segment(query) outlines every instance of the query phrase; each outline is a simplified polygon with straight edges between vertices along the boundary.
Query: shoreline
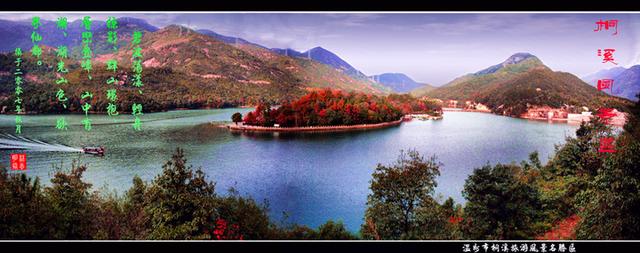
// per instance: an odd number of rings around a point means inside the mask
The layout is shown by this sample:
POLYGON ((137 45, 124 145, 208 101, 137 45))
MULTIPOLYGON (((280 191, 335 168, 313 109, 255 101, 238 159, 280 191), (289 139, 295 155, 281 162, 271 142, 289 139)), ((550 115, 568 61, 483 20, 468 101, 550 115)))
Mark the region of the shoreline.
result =
MULTIPOLYGON (((85 112, 75 112, 53 113, 36 113, 31 112, 27 113, 23 113, 19 114, 15 113, 0 113, 0 115, 11 116, 41 116, 64 115, 85 115, 85 112)), ((235 109, 249 109, 253 107, 235 107, 213 108, 208 108, 202 107, 204 108, 176 108, 168 110, 153 111, 143 112, 146 113, 158 113, 171 112, 180 111, 201 110, 212 110, 235 109)), ((86 114, 91 115, 109 115, 105 112, 98 112, 90 111, 86 114)), ((130 115, 131 111, 118 111, 121 115, 123 114, 130 115)))
POLYGON ((492 112, 493 111, 487 110, 469 109, 455 108, 447 107, 443 107, 442 110, 444 112, 476 112, 485 113, 496 114, 492 112))
POLYGON ((352 131, 356 131, 385 128, 400 125, 403 121, 403 119, 398 119, 400 120, 395 121, 372 124, 345 125, 331 126, 322 126, 300 127, 273 127, 251 126, 229 124, 225 126, 231 131, 250 132, 335 132, 352 131))

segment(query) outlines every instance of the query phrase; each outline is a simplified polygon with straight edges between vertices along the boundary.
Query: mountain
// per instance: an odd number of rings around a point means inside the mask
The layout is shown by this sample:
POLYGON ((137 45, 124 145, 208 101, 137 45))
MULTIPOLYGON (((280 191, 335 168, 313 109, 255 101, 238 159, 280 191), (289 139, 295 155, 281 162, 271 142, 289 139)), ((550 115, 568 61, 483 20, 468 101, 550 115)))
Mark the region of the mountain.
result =
POLYGON ((574 109, 584 106, 591 108, 598 108, 604 106, 609 106, 621 109, 629 105, 630 101, 614 97, 606 94, 589 85, 577 77, 569 73, 561 72, 555 72, 546 66, 536 56, 526 53, 517 53, 500 63, 474 73, 457 78, 443 86, 417 94, 416 90, 412 93, 417 96, 424 95, 440 99, 469 100, 487 105, 493 112, 506 115, 517 116, 525 112, 532 106, 547 106, 555 108, 565 107, 574 109))
POLYGON ((468 100, 473 97, 487 85, 496 82, 504 81, 520 74, 525 73, 534 69, 549 69, 535 56, 528 53, 516 53, 500 63, 474 73, 461 76, 442 86, 434 89, 426 90, 415 90, 411 93, 415 96, 428 96, 443 99, 468 100))
POLYGON ((617 75, 614 79, 613 89, 611 93, 616 96, 623 97, 634 101, 638 101, 637 93, 640 93, 640 65, 635 65, 621 73, 617 75))
POLYGON ((286 55, 290 57, 294 57, 311 59, 330 66, 346 74, 359 79, 367 78, 367 76, 355 68, 338 56, 332 52, 321 47, 316 47, 303 52, 299 52, 295 50, 289 49, 271 48, 272 51, 282 55, 286 55))
POLYGON ((568 108, 568 111, 579 112, 581 107, 585 106, 592 110, 596 110, 601 107, 611 107, 623 110, 632 103, 628 100, 608 95, 600 91, 584 82, 579 78, 569 73, 563 72, 555 72, 549 69, 537 68, 515 76, 509 79, 491 83, 475 93, 471 100, 487 105, 495 113, 513 116, 519 116, 533 106, 548 106, 554 108, 568 108))
POLYGON ((278 54, 283 55, 290 57, 308 58, 308 55, 290 48, 283 49, 279 48, 271 48, 270 50, 278 54))
POLYGON ((402 73, 383 73, 383 74, 371 76, 369 78, 389 88, 395 92, 402 93, 406 93, 417 88, 433 88, 433 86, 426 84, 419 83, 415 81, 408 76, 402 73))
POLYGON ((356 69, 348 63, 332 52, 325 49, 321 47, 316 47, 302 53, 309 56, 314 60, 326 64, 335 68, 349 75, 356 77, 367 78, 363 73, 356 69))
MULTIPOLYGON (((206 35, 251 53, 253 53, 258 57, 267 57, 266 59, 274 60, 274 56, 267 51, 295 60, 286 62, 289 63, 295 62, 298 68, 295 72, 301 80, 305 81, 310 87, 330 87, 337 88, 349 91, 352 90, 379 94, 391 92, 391 89, 372 81, 365 75, 359 71, 335 54, 321 47, 316 47, 304 52, 300 52, 289 48, 284 49, 278 48, 268 48, 259 44, 251 42, 241 38, 223 35, 210 30, 201 29, 196 32, 206 35), (307 62, 300 59, 312 60, 323 65, 307 62), (333 68, 333 70, 327 69, 327 66, 333 68), (300 71, 301 67, 305 71, 300 71)), ((295 67, 285 64, 279 67, 295 69, 295 67)), ((271 63, 283 63, 279 60, 271 63)))
POLYGON ((409 91, 409 94, 413 95, 415 97, 419 97, 423 96, 429 92, 437 88, 437 87, 428 84, 424 84, 422 87, 418 87, 414 89, 409 91))
MULTIPOLYGON (((64 36, 63 32, 57 28, 55 21, 46 20, 42 20, 42 25, 39 30, 39 32, 43 39, 40 44, 52 47, 57 47, 61 45, 69 47, 71 53, 70 57, 80 57, 81 34, 84 30, 81 20, 76 20, 68 23, 67 36, 64 36)), ((0 20, 0 37, 4 38, 0 42, 0 52, 12 52, 17 46, 23 49, 29 49, 33 46, 30 37, 33 29, 29 21, 16 21, 0 20)), ((133 32, 134 31, 153 32, 158 30, 158 28, 149 24, 144 20, 130 17, 117 18, 118 26, 116 30, 118 37, 118 47, 125 46, 129 41, 133 32)), ((106 27, 106 22, 101 20, 92 20, 92 30, 95 44, 93 47, 95 54, 101 54, 107 52, 112 51, 112 46, 105 43, 108 31, 106 27)))
POLYGON ((593 86, 597 86, 597 80, 602 79, 612 79, 614 78, 623 72, 627 70, 626 68, 622 67, 613 67, 615 68, 605 69, 601 70, 595 73, 582 77, 581 79, 587 83, 593 86))
POLYGON ((602 79, 613 79, 614 81, 612 90, 603 90, 607 93, 616 96, 625 98, 636 101, 639 99, 635 96, 640 92, 640 65, 636 65, 627 69, 623 67, 617 67, 599 71, 593 74, 584 77, 581 79, 593 86, 597 86, 597 80, 602 79))
POLYGON ((235 43, 244 44, 249 44, 266 49, 267 48, 263 46, 255 43, 253 43, 241 38, 223 35, 207 29, 197 29, 196 32, 212 37, 220 41, 224 42, 228 44, 237 44, 235 43))
MULTIPOLYGON (((356 78, 334 68, 334 67, 321 63, 317 61, 299 57, 293 57, 288 54, 280 54, 285 51, 279 52, 250 44, 241 44, 236 46, 239 49, 249 53, 275 67, 287 70, 302 81, 306 87, 311 88, 327 88, 326 87, 348 91, 353 91, 369 93, 381 95, 391 93, 390 89, 367 78, 356 78)), ((291 49, 292 53, 297 53, 291 49)))
POLYGON ((0 37, 2 37, 2 40, 0 40, 0 52, 9 52, 13 50, 18 47, 23 48, 27 48, 31 43, 30 38, 31 30, 30 32, 31 27, 28 23, 24 23, 5 20, 0 20, 0 37))
MULTIPOLYGON (((86 72, 81 71, 78 60, 70 59, 67 63, 70 72, 65 76, 71 85, 65 88, 66 96, 73 98, 69 110, 78 111, 80 94, 86 90, 98 94, 104 93, 104 83, 113 73, 106 71, 105 61, 112 59, 118 59, 118 72, 115 76, 118 84, 118 108, 131 108, 131 101, 145 101, 145 110, 155 111, 179 108, 193 108, 250 105, 260 102, 278 103, 285 99, 290 100, 300 97, 309 89, 330 87, 337 89, 383 95, 389 92, 387 88, 367 79, 362 80, 354 78, 325 64, 312 60, 283 56, 264 48, 249 43, 233 45, 175 24, 153 32, 144 32, 140 45, 143 56, 144 92, 139 94, 131 84, 131 56, 133 49, 130 44, 121 46, 119 51, 114 53, 110 50, 93 58, 92 80, 88 81, 86 72)), ((57 112, 63 110, 58 104, 49 101, 56 91, 55 74, 50 70, 55 67, 56 61, 52 47, 47 47, 44 54, 42 67, 34 64, 35 59, 28 54, 23 57, 26 82, 24 100, 29 112, 57 112)), ((13 88, 10 73, 13 68, 14 56, 10 53, 0 54, 0 105, 11 105, 13 88)), ((104 96, 95 96, 92 103, 98 111, 103 110, 108 102, 104 96)))
POLYGON ((255 56, 261 59, 271 65, 281 69, 287 69, 295 76, 304 83, 304 86, 312 88, 324 88, 328 87, 350 91, 354 91, 377 94, 383 94, 391 92, 389 88, 369 80, 365 75, 358 71, 356 76, 345 73, 344 68, 339 69, 334 66, 346 66, 354 68, 334 54, 318 47, 302 53, 292 49, 269 48, 240 38, 222 35, 209 30, 199 29, 196 32, 206 35, 226 43, 255 56), (307 59, 310 54, 312 56, 312 60, 307 59))
POLYGON ((542 64, 540 60, 535 56, 529 53, 516 53, 508 58, 503 62, 499 64, 495 65, 483 70, 477 72, 473 75, 480 76, 495 73, 508 67, 511 65, 517 65, 527 60, 532 59, 531 65, 537 65, 542 64))
MULTIPOLYGON (((199 95, 210 94, 214 97, 236 101, 247 99, 253 101, 264 99, 272 102, 295 97, 303 92, 302 81, 289 71, 269 64, 262 59, 224 42, 182 26, 171 25, 154 32, 144 34, 140 45, 144 56, 143 66, 147 69, 165 69, 184 76, 178 79, 186 81, 178 86, 188 86, 189 91, 184 94, 195 94, 199 95)), ((103 62, 114 57, 121 62, 128 62, 131 56, 131 50, 121 50, 116 55, 106 54, 96 58, 97 62, 103 62)), ((167 77, 158 76, 158 83, 166 83, 167 87, 162 89, 169 92, 175 89, 169 84, 177 82, 167 77)))

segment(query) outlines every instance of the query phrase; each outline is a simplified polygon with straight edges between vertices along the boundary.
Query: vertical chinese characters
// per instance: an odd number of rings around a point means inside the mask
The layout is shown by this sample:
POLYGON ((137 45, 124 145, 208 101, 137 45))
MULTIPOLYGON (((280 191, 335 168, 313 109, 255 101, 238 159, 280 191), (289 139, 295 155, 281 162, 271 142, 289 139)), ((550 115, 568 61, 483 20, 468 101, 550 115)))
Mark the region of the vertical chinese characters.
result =
POLYGON ((617 65, 617 61, 616 63, 615 60, 613 56, 613 53, 617 50, 613 49, 609 49, 598 49, 597 54, 598 56, 603 57, 602 63, 609 63, 609 62, 615 65, 617 65), (603 52, 604 50, 604 54, 603 52))
MULTIPOLYGON (((599 137, 599 147, 598 152, 603 153, 612 153, 616 152, 615 145, 615 137, 604 135, 599 137)), ((596 21, 596 27, 593 32, 597 32, 612 29, 615 31, 611 35, 618 35, 618 20, 601 20, 596 21)), ((603 107, 598 110, 596 116, 601 119, 603 123, 607 125, 611 123, 612 118, 616 117, 617 113, 614 109, 603 107)), ((597 55, 603 58, 602 63, 610 63, 617 65, 613 56, 613 53, 617 50, 610 48, 605 49, 598 49, 597 55)), ((597 81, 597 89, 601 91, 608 90, 613 94, 613 89, 614 79, 601 79, 597 81)))
POLYGON ((37 59, 37 65, 42 65, 42 61, 41 59, 42 53, 42 49, 39 44, 40 41, 42 41, 42 36, 38 33, 39 29, 42 25, 40 17, 36 16, 32 18, 32 24, 33 30, 31 34, 31 39, 33 46, 31 50, 31 54, 37 59))
MULTIPOLYGON (((63 108, 67 109, 67 103, 68 99, 63 88, 64 86, 68 84, 68 80, 65 78, 65 74, 69 72, 65 64, 65 59, 68 59, 68 48, 63 45, 59 45, 56 51, 56 57, 58 60, 55 70, 56 74, 56 84, 59 86, 56 95, 57 101, 61 104, 63 108)), ((56 25, 57 29, 61 30, 66 38, 67 22, 67 17, 61 17, 57 19, 56 25)), ((56 129, 61 130, 68 130, 68 124, 64 116, 59 116, 56 121, 56 129)))
MULTIPOLYGON (((142 36, 142 32, 138 31, 134 31, 132 37, 131 42, 133 46, 132 61, 132 70, 134 74, 132 78, 133 82, 133 86, 138 88, 139 94, 142 94, 142 89, 143 84, 142 79, 142 54, 140 44, 142 36)), ((132 103, 132 114, 135 118, 134 117, 133 129, 138 131, 141 130, 141 121, 139 116, 142 115, 143 108, 142 104, 136 103, 132 103)))
POLYGON ((597 32, 605 30, 613 29, 614 31, 611 36, 619 34, 618 33, 618 21, 617 19, 609 20, 604 20, 604 22, 601 18, 600 20, 596 22, 596 27, 593 32, 597 32))
POLYGON ((23 74, 21 69, 22 61, 22 52, 21 48, 16 48, 14 52, 15 58, 16 56, 15 65, 14 78, 16 87, 15 88, 15 98, 14 102, 16 115, 15 120, 16 125, 15 130, 16 135, 22 133, 22 118, 21 114, 24 114, 24 110, 23 108, 21 96, 23 92, 22 84, 24 83, 23 74))
MULTIPOLYGON (((118 68, 118 63, 116 58, 107 60, 106 65, 107 71, 112 71, 113 75, 109 77, 106 83, 108 87, 106 94, 108 100, 108 104, 106 109, 109 116, 115 116, 119 114, 117 110, 117 91, 115 88, 118 83, 115 76, 118 68)), ((115 17, 108 17, 106 24, 108 32, 107 33, 107 43, 113 45, 114 56, 117 51, 117 44, 118 38, 117 33, 118 23, 115 17)))
MULTIPOLYGON (((92 22, 90 16, 87 16, 82 19, 82 24, 85 30, 82 33, 82 42, 83 46, 82 51, 82 59, 81 66, 83 70, 87 71, 88 79, 90 80, 92 79, 91 75, 92 65, 91 59, 93 54, 91 49, 91 45, 93 41, 93 33, 91 32, 91 28, 92 22)), ((84 102, 81 107, 83 112, 84 112, 85 116, 81 123, 84 125, 84 130, 90 131, 92 127, 91 124, 91 120, 88 116, 88 113, 92 106, 89 102, 93 99, 93 95, 90 91, 85 91, 81 96, 81 100, 84 102)))

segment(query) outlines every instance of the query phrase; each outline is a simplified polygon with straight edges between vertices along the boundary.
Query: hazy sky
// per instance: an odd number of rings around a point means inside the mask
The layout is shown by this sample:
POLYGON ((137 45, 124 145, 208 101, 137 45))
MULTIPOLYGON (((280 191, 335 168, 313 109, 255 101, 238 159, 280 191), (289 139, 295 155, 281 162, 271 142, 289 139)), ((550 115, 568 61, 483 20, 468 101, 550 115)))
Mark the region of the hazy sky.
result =
MULTIPOLYGON (((581 13, 559 14, 533 13, 467 13, 463 14, 443 13, 197 13, 127 13, 103 14, 90 13, 94 19, 104 19, 108 16, 128 16, 142 18, 155 26, 162 27, 171 24, 179 24, 198 29, 209 29, 224 35, 235 36, 269 47, 290 48, 301 51, 317 46, 321 46, 335 53, 358 69, 369 75, 391 72, 405 73, 417 81, 441 85, 461 75, 477 71, 502 61, 516 52, 528 52, 537 56, 548 66, 555 70, 570 72, 580 77, 615 65, 602 63, 602 58, 597 56, 597 50, 603 48, 615 48, 614 57, 621 67, 640 63, 640 33, 633 30, 640 28, 640 14, 623 14, 581 13), (618 36, 611 36, 612 31, 594 32, 595 22, 601 19, 619 19, 618 36)), ((0 13, 0 19, 19 20, 32 17, 34 13, 0 13)), ((83 13, 62 14, 54 13, 39 14, 43 19, 53 19, 62 15, 72 18, 87 15, 83 13)))

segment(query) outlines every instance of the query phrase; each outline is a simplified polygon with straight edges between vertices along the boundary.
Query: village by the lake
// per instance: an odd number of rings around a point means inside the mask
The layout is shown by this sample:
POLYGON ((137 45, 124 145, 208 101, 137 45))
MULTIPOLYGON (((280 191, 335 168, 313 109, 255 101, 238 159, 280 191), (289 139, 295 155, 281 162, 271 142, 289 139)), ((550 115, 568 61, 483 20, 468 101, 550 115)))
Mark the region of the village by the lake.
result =
POLYGON ((640 236, 640 67, 633 21, 638 14, 564 13, 332 13, 49 13, 0 13, 0 134, 0 240, 543 240, 638 240, 640 236))

